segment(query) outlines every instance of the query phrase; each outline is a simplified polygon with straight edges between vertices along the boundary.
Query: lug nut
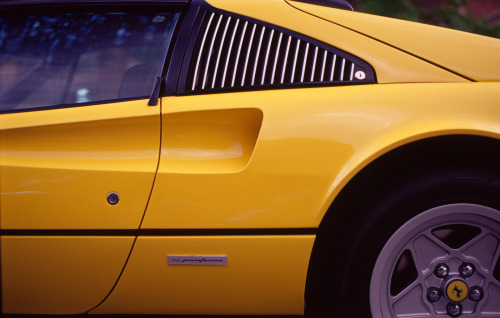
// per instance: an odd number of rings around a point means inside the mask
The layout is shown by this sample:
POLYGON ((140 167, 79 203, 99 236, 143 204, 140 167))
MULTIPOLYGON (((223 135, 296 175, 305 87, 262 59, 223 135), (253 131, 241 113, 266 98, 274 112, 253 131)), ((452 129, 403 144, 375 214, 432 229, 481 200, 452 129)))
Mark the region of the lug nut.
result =
POLYGON ((440 289, 434 287, 430 287, 432 288, 429 288, 427 294, 427 298, 429 301, 433 303, 438 301, 441 297, 441 293, 440 289))
POLYGON ((462 310, 461 305, 457 303, 448 303, 448 304, 446 308, 449 315, 454 317, 460 315, 462 310))
POLYGON ((447 265, 443 263, 439 263, 441 264, 438 264, 434 271, 434 274, 439 278, 443 278, 448 275, 449 271, 449 269, 447 265))
POLYGON ((481 288, 476 286, 470 288, 469 297, 469 299, 476 302, 480 301, 483 297, 483 292, 481 288))
POLYGON ((471 276, 475 273, 475 268, 473 264, 467 263, 463 263, 460 267, 459 272, 460 270, 460 274, 464 277, 467 278, 471 276))

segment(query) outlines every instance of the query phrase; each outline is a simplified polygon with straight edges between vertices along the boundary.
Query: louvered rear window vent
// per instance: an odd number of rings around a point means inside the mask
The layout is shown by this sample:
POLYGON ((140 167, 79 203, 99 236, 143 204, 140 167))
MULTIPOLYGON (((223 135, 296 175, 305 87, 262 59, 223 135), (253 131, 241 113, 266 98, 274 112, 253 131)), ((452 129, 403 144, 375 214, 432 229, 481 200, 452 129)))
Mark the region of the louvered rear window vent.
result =
POLYGON ((295 34, 283 32, 274 27, 258 24, 239 17, 226 16, 222 14, 209 12, 205 16, 192 59, 185 89, 188 92, 279 86, 318 84, 374 83, 374 73, 369 65, 353 56, 334 48, 311 39, 295 34))

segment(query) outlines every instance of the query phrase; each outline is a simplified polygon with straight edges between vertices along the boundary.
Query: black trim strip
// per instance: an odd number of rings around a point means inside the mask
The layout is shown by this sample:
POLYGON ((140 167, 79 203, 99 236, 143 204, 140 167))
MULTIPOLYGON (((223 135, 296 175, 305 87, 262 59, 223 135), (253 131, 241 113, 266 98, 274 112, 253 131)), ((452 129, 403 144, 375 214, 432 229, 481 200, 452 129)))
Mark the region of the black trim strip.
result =
POLYGON ((65 230, 51 229, 47 230, 41 229, 28 229, 24 230, 20 229, 4 229, 0 231, 0 235, 3 236, 137 236, 139 232, 138 230, 65 230))
POLYGON ((14 229, 5 229, 0 231, 0 236, 166 236, 232 236, 255 235, 315 235, 317 232, 317 228, 274 228, 270 229, 153 229, 131 230, 48 230, 30 229, 26 230, 14 229))
POLYGON ((6 110, 7 111, 0 110, 0 114, 4 114, 23 113, 44 111, 48 110, 65 109, 90 106, 94 107, 98 107, 101 105, 116 103, 123 102, 136 101, 143 100, 148 101, 151 96, 137 96, 139 97, 105 100, 103 100, 88 102, 68 104, 62 104, 47 106, 20 109, 6 110))
MULTIPOLYGON (((65 315, 46 315, 24 314, 8 314, 0 315, 1 318, 90 318, 157 318, 181 318, 179 317, 188 318, 220 318, 222 315, 180 315, 168 314, 164 315, 154 314, 91 314, 83 313, 85 314, 65 315)), ((232 315, 230 316, 222 316, 229 318, 304 318, 304 315, 289 315, 285 316, 281 315, 261 315, 257 316, 253 315, 232 315)))
POLYGON ((351 4, 346 0, 293 0, 295 1, 307 3, 321 6, 328 7, 336 8, 346 10, 353 11, 353 8, 351 4))
POLYGON ((225 236, 229 235, 233 236, 250 235, 309 235, 316 234, 317 230, 316 228, 299 228, 285 229, 282 228, 278 229, 169 229, 165 230, 161 229, 149 229, 141 230, 139 235, 150 236, 217 236, 221 235, 225 236))
POLYGON ((169 53, 168 59, 165 66, 164 72, 163 72, 165 80, 160 96, 165 97, 176 95, 178 81, 181 71, 181 69, 191 35, 200 7, 204 4, 203 0, 191 0, 190 4, 185 11, 185 13, 179 22, 179 24, 171 40, 172 45, 172 49, 169 53))

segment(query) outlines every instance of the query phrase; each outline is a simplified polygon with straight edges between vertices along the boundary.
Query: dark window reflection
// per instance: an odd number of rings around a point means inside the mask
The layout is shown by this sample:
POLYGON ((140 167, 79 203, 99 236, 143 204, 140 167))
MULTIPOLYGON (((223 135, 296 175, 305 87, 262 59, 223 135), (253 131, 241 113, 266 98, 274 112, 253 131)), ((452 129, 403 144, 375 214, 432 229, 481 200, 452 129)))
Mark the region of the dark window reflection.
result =
POLYGON ((156 77, 161 71, 172 34, 179 14, 166 12, 162 13, 105 13, 70 13, 21 16, 10 14, 0 17, 0 108, 2 112, 22 109, 111 100, 125 98, 137 98, 149 96, 156 77))

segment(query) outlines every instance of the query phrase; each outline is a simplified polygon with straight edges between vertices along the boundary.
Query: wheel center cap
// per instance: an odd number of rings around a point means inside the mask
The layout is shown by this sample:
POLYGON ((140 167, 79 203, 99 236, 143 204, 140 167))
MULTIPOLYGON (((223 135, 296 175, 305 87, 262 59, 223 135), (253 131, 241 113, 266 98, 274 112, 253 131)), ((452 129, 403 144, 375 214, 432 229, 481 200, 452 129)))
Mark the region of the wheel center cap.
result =
POLYGON ((446 292, 446 293, 449 299, 455 302, 460 302, 464 300, 468 295, 468 287, 466 283, 464 281, 460 280, 453 280, 447 285, 446 292))

